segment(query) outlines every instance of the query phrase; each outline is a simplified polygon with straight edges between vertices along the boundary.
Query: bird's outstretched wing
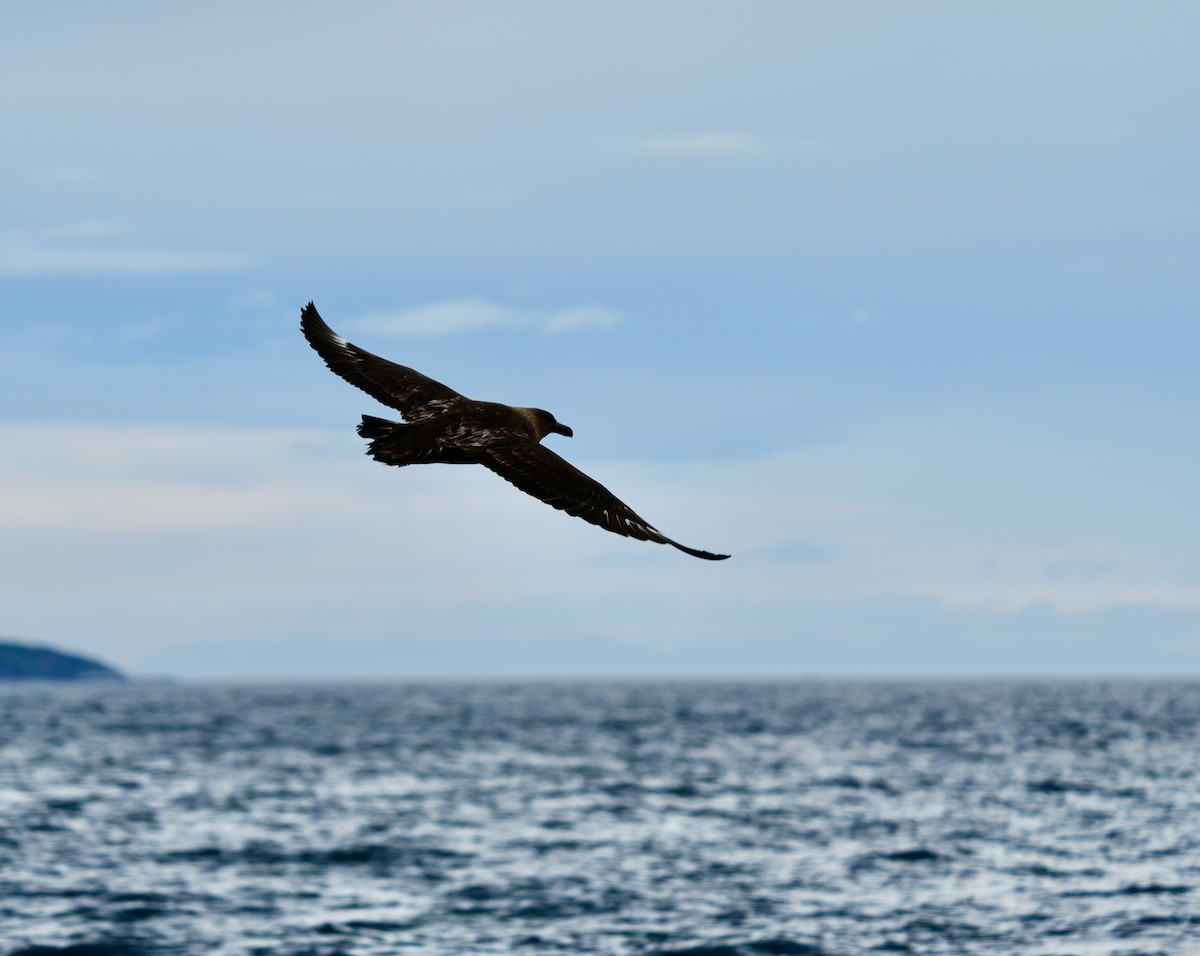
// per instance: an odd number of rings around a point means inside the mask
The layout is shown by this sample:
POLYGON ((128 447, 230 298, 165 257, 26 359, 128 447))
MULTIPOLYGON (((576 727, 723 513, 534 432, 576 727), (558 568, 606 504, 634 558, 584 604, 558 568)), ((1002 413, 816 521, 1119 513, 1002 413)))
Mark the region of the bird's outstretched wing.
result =
POLYGON ((670 545, 690 555, 709 560, 722 560, 730 556, 689 548, 665 536, 599 483, 544 446, 531 442, 505 444, 477 450, 476 460, 523 491, 558 509, 620 535, 670 545))
POLYGON ((410 368, 389 361, 353 345, 334 332, 321 318, 311 301, 301 312, 301 328, 306 338, 332 371, 385 405, 398 410, 407 421, 416 422, 441 414, 465 398, 454 390, 410 368))

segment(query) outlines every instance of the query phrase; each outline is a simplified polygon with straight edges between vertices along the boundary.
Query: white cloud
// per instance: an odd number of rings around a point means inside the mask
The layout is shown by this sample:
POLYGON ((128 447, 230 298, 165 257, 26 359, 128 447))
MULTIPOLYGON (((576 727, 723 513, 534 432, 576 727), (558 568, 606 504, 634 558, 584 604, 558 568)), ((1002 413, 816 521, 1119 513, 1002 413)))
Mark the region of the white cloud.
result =
MULTIPOLYGON (((0 579, 5 582, 5 626, 15 634, 69 643, 70 632, 87 621, 146 646, 210 638, 216 621, 226 634, 253 636, 245 620, 269 620, 297 629, 321 609, 339 608, 349 630, 367 620, 391 622, 408 611, 476 607, 485 618, 499 607, 520 607, 534 619, 544 600, 597 599, 615 592, 641 597, 662 587, 669 600, 694 600, 687 582, 708 565, 664 547, 622 539, 544 506, 483 469, 443 467, 383 468, 363 457, 361 442, 348 431, 334 435, 306 430, 178 426, 98 426, 51 423, 0 426, 0 579), (646 577, 647 563, 664 571, 659 582, 646 577), (41 622, 33 633, 26 622, 41 622)), ((684 541, 699 545, 700 523, 685 521, 684 512, 713 513, 711 492, 664 489, 631 466, 601 464, 598 471, 669 528, 694 524, 684 541)))
POLYGON ((619 151, 647 155, 693 157, 734 158, 764 155, 770 153, 793 153, 808 154, 821 152, 829 148, 829 141, 819 138, 779 137, 758 135, 736 130, 709 130, 689 133, 636 137, 615 142, 613 146, 619 151))
POLYGON ((106 220, 91 219, 55 226, 49 226, 38 230, 37 235, 43 239, 53 241, 70 241, 107 240, 130 232, 128 224, 106 220))
MULTIPOLYGON (((261 534, 304 531, 329 553, 386 547, 390 537, 365 545, 384 524, 421 543, 419 560, 406 550, 379 560, 424 584, 412 592, 417 603, 445 592, 438 580, 447 562, 490 581, 515 552, 561 595, 594 597, 613 587, 628 595, 645 591, 641 558, 666 566, 652 584, 656 594, 694 598, 695 576, 673 551, 618 539, 548 509, 479 469, 410 468, 400 472, 362 461, 356 439, 297 429, 46 426, 0 425, 0 440, 10 453, 0 474, 0 536, 24 533, 182 537, 224 531, 254 550, 261 534), (62 448, 87 469, 63 468, 62 448)), ((576 461, 660 528, 691 546, 734 551, 735 561, 705 584, 709 600, 792 601, 925 599, 945 607, 1008 615, 1039 606, 1076 615, 1129 606, 1200 610, 1200 587, 1116 552, 1057 546, 1015 546, 916 524, 879 502, 802 491, 804 480, 821 471, 821 452, 693 465, 576 461), (806 560, 796 561, 796 540, 803 540, 806 560)), ((482 587, 496 598, 533 599, 542 586, 524 578, 482 587)))
POLYGON ((329 620, 331 632, 367 635, 411 612, 451 608, 458 617, 493 614, 498 607, 527 606, 531 614, 548 594, 603 591, 608 575, 584 573, 590 555, 617 547, 651 547, 613 538, 527 498, 482 469, 430 468, 385 469, 365 459, 353 434, 330 436, 301 430, 43 424, 0 427, 0 580, 4 581, 5 626, 10 633, 68 644, 100 633, 118 635, 102 650, 115 659, 134 659, 168 645, 224 638, 254 640, 310 628, 313 619, 329 620))
MULTIPOLYGON (((916 607, 924 614, 970 612, 992 621, 1043 608, 1062 618, 1128 609, 1171 613, 1200 611, 1200 591, 1188 569, 1114 548, 1006 543, 989 534, 945 527, 880 496, 895 477, 881 474, 878 486, 849 488, 837 477, 857 465, 856 450, 832 446, 739 460, 648 464, 570 457, 665 532, 691 546, 734 552, 731 561, 710 565, 657 545, 623 539, 548 508, 482 469, 433 466, 389 470, 367 460, 352 433, 232 427, 100 426, 41 423, 0 427, 0 567, 7 632, 67 644, 82 630, 121 635, 100 650, 117 660, 136 660, 172 644, 280 639, 318 629, 333 641, 409 634, 409 620, 490 640, 492 621, 507 615, 520 632, 592 635, 649 648, 746 640, 745 621, 756 620, 786 634, 800 615, 822 608, 916 607)), ((947 639, 969 646, 971 633, 947 639)))
POLYGON ((50 276, 59 275, 152 275, 218 272, 239 269, 249 265, 249 258, 242 254, 210 249, 186 250, 110 244, 100 241, 116 234, 111 223, 83 223, 70 227, 51 227, 36 234, 15 230, 0 234, 0 275, 50 276))
POLYGON ((279 488, 274 470, 282 459, 303 458, 302 448, 319 440, 312 432, 156 426, 88 426, 52 423, 37 426, 13 424, 0 426, 0 434, 14 455, 0 474, 0 528, 7 532, 81 533, 85 534, 168 533, 220 527, 249 528, 271 522, 305 504, 297 488, 279 488), (70 449, 71 460, 87 463, 83 471, 63 468, 63 449, 70 449), (263 478, 264 463, 270 478, 263 478))
POLYGON ((875 311, 868 306, 858 306, 851 314, 848 320, 848 324, 853 328, 866 328, 877 324, 878 320, 875 311))
POLYGON ((129 346, 161 339, 175 330, 175 324, 164 319, 149 318, 140 320, 99 324, 91 323, 35 322, 13 326, 12 330, 0 335, 0 339, 31 346, 40 351, 68 351, 75 353, 102 346, 129 346))
POLYGON ((1011 614, 1045 607, 1065 616, 1098 613, 1123 608, 1151 608, 1163 611, 1200 611, 1200 587, 1177 582, 1146 580, 1117 580, 1098 586, 1081 582, 1073 584, 1035 580, 998 581, 973 584, 959 581, 915 587, 909 592, 914 596, 931 598, 945 606, 1011 614))
POLYGON ((433 303, 401 311, 368 313, 354 323, 357 328, 364 331, 407 336, 426 336, 449 335, 499 326, 519 325, 520 315, 516 311, 481 298, 464 298, 433 303))
POLYGON ((765 152, 768 147, 768 141, 761 137, 737 131, 707 131, 689 134, 656 136, 631 139, 623 147, 632 152, 655 154, 704 156, 741 156, 765 152))
POLYGON ((1126 608, 1154 609, 1160 611, 1200 611, 1200 586, 1164 567, 1146 567, 1133 556, 1066 547, 1018 546, 951 535, 926 538, 883 534, 865 534, 839 546, 844 578, 859 582, 858 596, 870 598, 910 597, 928 600, 946 609, 966 609, 990 614, 1011 615, 1043 608, 1065 616, 1087 615, 1126 608), (1069 565, 1088 570, 1075 573, 1062 572, 1069 565))
MULTIPOLYGON (((949 502, 910 498, 904 488, 910 467, 919 466, 935 481, 937 469, 956 470, 954 460, 928 454, 909 433, 911 459, 885 434, 878 439, 859 439, 756 458, 708 464, 693 477, 706 483, 694 493, 712 495, 720 511, 706 516, 713 543, 734 552, 740 568, 710 584, 715 596, 729 583, 754 600, 869 602, 916 598, 946 609, 967 609, 990 615, 1011 615, 1034 609, 1048 609, 1059 615, 1076 616, 1125 609, 1146 609, 1165 612, 1200 611, 1200 563, 1161 555, 1154 541, 1127 540, 1115 534, 1109 541, 1063 539, 1063 530, 1035 518, 1016 535, 1012 516, 998 512, 993 525, 973 506, 962 523, 949 502), (790 558, 797 540, 821 559, 802 564, 790 558), (741 578, 742 566, 753 567, 754 574, 741 578)), ((672 484, 662 465, 631 469, 621 487, 639 487, 650 477, 661 490, 672 484)), ((668 533, 680 526, 663 517, 659 526, 668 533)), ((977 489, 986 503, 990 488, 977 489)), ((1004 486, 1004 471, 995 479, 1004 486)))
POLYGON ((50 186, 83 187, 94 185, 102 181, 103 177, 100 172, 92 168, 77 166, 58 166, 39 169, 33 172, 32 177, 36 184, 50 186))
POLYGON ((568 332, 591 329, 609 329, 623 322, 623 315, 613 310, 596 306, 582 306, 550 313, 540 318, 541 327, 548 332, 568 332))
POLYGON ((435 336, 460 334, 491 328, 528 329, 552 333, 607 329, 619 324, 625 319, 619 312, 599 306, 586 305, 556 310, 519 309, 478 297, 436 302, 397 312, 375 312, 364 315, 353 323, 354 328, 364 331, 401 336, 435 336))
POLYGON ((273 310, 279 306, 279 297, 274 290, 261 287, 254 287, 246 290, 232 299, 229 303, 229 310, 236 312, 273 310))
POLYGON ((27 531, 120 534, 171 533, 234 527, 244 530, 276 521, 281 514, 295 513, 305 501, 287 490, 250 487, 227 488, 199 483, 180 482, 169 486, 146 481, 132 480, 116 485, 80 488, 51 482, 34 488, 2 487, 6 498, 0 502, 0 526, 13 533, 27 531))

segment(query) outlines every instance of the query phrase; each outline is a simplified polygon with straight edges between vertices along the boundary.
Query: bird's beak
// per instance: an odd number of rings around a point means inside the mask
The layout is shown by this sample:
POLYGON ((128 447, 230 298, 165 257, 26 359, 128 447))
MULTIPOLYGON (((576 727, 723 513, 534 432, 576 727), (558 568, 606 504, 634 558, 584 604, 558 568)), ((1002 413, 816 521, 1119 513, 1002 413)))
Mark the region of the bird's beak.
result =
POLYGON ((552 426, 552 431, 567 437, 573 437, 573 430, 569 427, 557 422, 552 426))

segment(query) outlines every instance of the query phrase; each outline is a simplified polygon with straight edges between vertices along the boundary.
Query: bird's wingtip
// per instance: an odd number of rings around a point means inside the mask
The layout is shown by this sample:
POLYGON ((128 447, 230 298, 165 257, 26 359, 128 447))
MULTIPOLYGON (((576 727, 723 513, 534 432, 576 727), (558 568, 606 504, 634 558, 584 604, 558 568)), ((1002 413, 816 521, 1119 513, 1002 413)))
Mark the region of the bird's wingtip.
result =
POLYGON ((686 547, 668 539, 668 543, 685 553, 703 559, 713 561, 719 561, 728 559, 732 555, 726 554, 718 554, 701 550, 686 547))

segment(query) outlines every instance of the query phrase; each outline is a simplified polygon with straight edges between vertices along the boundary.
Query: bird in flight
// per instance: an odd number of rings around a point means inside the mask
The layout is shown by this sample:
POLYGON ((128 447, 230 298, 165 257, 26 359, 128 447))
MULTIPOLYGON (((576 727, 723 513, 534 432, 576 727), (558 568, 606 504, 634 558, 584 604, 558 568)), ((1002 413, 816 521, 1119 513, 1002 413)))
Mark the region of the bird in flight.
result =
POLYGON ((301 328, 307 340, 332 371, 386 406, 400 411, 404 424, 364 414, 357 433, 370 441, 368 452, 375 460, 397 466, 425 463, 480 463, 534 498, 619 535, 670 545, 690 555, 709 560, 723 560, 730 556, 686 547, 662 534, 603 486, 540 443, 551 432, 571 437, 574 432, 545 410, 474 401, 412 369, 381 358, 346 341, 324 322, 311 301, 301 312, 301 328))

